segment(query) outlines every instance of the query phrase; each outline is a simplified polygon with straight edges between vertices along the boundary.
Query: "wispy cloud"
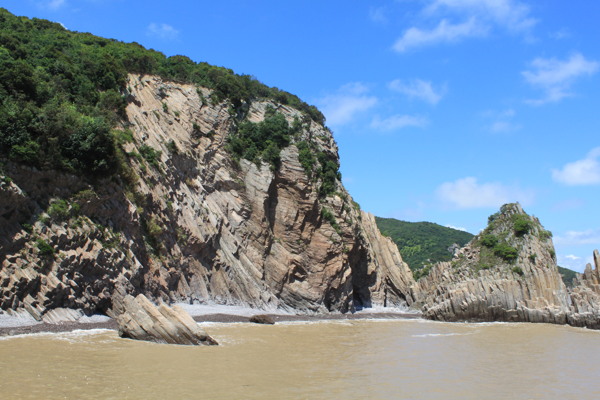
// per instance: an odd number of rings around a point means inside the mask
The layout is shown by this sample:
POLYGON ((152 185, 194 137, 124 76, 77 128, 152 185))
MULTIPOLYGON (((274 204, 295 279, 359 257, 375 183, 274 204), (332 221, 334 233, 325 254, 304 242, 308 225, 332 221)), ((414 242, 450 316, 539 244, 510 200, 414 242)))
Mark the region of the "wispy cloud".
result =
POLYGON ((600 147, 596 147, 587 154, 585 158, 566 164, 560 169, 554 169, 552 172, 552 176, 555 181, 571 186, 582 185, 591 185, 600 184, 600 147))
POLYGON ((343 125, 350 122, 360 113, 362 113, 374 107, 378 102, 377 97, 370 95, 368 87, 361 83, 355 82, 344 85, 334 93, 327 95, 315 101, 324 114, 328 123, 333 126, 343 125))
POLYGON ((471 18, 463 23, 454 24, 443 18, 435 28, 429 30, 425 30, 414 27, 409 28, 393 45, 393 49, 398 52, 405 52, 411 49, 420 47, 429 46, 441 43, 450 43, 457 42, 468 37, 478 37, 485 36, 488 30, 487 27, 481 24, 475 18, 471 18))
POLYGON ((426 19, 439 21, 434 28, 425 29, 414 26, 406 30, 392 47, 398 52, 405 52, 411 49, 438 44, 451 43, 456 43, 469 38, 478 38, 486 36, 496 28, 514 34, 521 34, 530 39, 532 29, 538 21, 530 16, 530 8, 525 4, 516 0, 430 0, 425 7, 422 14, 426 19))
POLYGON ((409 81, 405 81, 397 79, 390 82, 388 86, 391 90, 405 95, 409 97, 424 101, 433 105, 437 104, 444 96, 447 90, 445 86, 438 89, 435 88, 431 82, 418 79, 414 79, 409 81))
POLYGON ((509 109, 501 111, 488 111, 484 113, 484 117, 492 121, 488 123, 488 130, 493 133, 509 133, 514 132, 519 130, 523 127, 514 121, 516 114, 515 109, 509 109))
POLYGON ((147 35, 158 38, 164 40, 172 40, 176 39, 179 35, 179 31, 172 26, 164 23, 151 23, 147 28, 147 35))
POLYGON ((600 65, 598 62, 587 60, 584 56, 579 53, 575 53, 565 60, 559 60, 555 58, 536 58, 530 64, 530 69, 522 72, 522 75, 529 84, 540 89, 545 93, 543 98, 535 100, 528 100, 528 104, 539 105, 552 102, 557 102, 566 97, 572 96, 571 87, 575 82, 579 78, 592 75, 596 73, 600 65))
POLYGON ((426 8, 426 12, 431 13, 442 11, 447 11, 478 18, 479 20, 494 24, 516 33, 527 32, 533 28, 538 21, 530 16, 530 8, 524 3, 514 0, 435 0, 426 8))
POLYGON ((371 128, 378 130, 385 131, 393 131, 398 130, 409 127, 417 127, 421 128, 427 126, 429 122, 427 118, 419 116, 407 115, 394 115, 386 118, 382 118, 378 116, 374 117, 371 123, 371 128))
POLYGON ((369 11, 369 16, 370 20, 376 23, 381 24, 386 24, 389 22, 385 7, 371 7, 369 11))
POLYGON ((56 10, 62 8, 62 7, 67 5, 67 0, 45 0, 37 3, 39 6, 53 10, 56 10))
POLYGON ((524 204, 531 204, 534 198, 534 194, 531 190, 526 190, 513 186, 508 186, 497 182, 485 183, 479 183, 475 177, 465 177, 452 182, 446 182, 439 186, 436 192, 439 199, 446 204, 456 208, 463 209, 493 207, 498 207, 503 204, 518 201, 524 204))
POLYGON ((593 245, 600 246, 600 229, 591 229, 583 231, 568 231, 563 234, 559 235, 555 235, 553 241, 557 244, 565 246, 588 245, 593 245))

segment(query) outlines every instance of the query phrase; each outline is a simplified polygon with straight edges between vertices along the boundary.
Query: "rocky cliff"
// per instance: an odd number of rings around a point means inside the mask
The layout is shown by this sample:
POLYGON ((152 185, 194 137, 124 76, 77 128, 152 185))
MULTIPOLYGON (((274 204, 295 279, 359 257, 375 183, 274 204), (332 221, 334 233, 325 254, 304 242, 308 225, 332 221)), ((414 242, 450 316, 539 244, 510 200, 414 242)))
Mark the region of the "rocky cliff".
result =
MULTIPOLYGON (((5 310, 26 308, 39 319, 51 309, 63 307, 80 309, 88 313, 110 310, 112 293, 117 289, 133 295, 141 293, 158 300, 212 302, 224 304, 243 304, 255 307, 292 309, 306 312, 347 311, 371 305, 404 305, 413 303, 409 288, 414 282, 394 243, 379 234, 373 217, 360 210, 336 178, 333 190, 322 194, 323 177, 310 171, 300 158, 299 142, 308 143, 310 150, 338 163, 337 149, 330 131, 295 109, 265 99, 234 108, 228 101, 220 101, 211 90, 193 85, 170 83, 154 76, 129 75, 127 116, 116 132, 123 172, 116 178, 92 181, 54 170, 40 170, 7 161, 0 184, 0 307, 5 310), (232 156, 227 144, 242 122, 258 123, 275 111, 296 127, 291 142, 280 151, 276 165, 232 156)), ((324 161, 313 159, 315 172, 324 161)))
POLYGON ((565 286, 558 271, 550 232, 544 229, 537 218, 527 215, 519 204, 507 204, 502 207, 500 212, 491 216, 488 227, 457 253, 452 261, 439 263, 433 266, 427 276, 419 280, 413 288, 413 295, 422 308, 424 316, 431 319, 450 321, 490 321, 543 322, 599 328, 600 292, 598 269, 600 258, 595 252, 596 269, 587 268, 586 273, 580 277, 572 291, 565 286))

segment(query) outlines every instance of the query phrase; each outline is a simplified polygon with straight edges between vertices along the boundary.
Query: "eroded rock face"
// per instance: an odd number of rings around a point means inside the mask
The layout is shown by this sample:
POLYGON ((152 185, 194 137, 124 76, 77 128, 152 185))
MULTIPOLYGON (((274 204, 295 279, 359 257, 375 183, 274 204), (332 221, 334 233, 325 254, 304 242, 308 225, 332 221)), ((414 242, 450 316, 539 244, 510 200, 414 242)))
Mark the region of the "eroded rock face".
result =
POLYGON ((122 302, 117 307, 123 310, 116 318, 120 337, 160 343, 188 345, 217 345, 218 343, 204 332, 187 312, 178 306, 170 307, 163 304, 156 307, 143 295, 141 294, 134 298, 129 294, 117 301, 122 302))
POLYGON ((51 308, 64 307, 84 310, 85 314, 110 311, 114 292, 122 290, 133 295, 142 293, 155 300, 241 304, 267 309, 291 309, 306 312, 347 311, 373 305, 410 305, 413 299, 409 288, 414 282, 395 245, 378 233, 373 217, 360 211, 339 181, 334 194, 319 197, 320 177, 306 172, 300 162, 297 142, 306 141, 316 150, 337 161, 337 148, 330 131, 292 108, 267 101, 257 101, 243 107, 248 121, 261 122, 270 106, 283 114, 290 124, 299 121, 301 125, 290 145, 282 150, 280 168, 272 169, 269 165, 233 160, 226 148, 228 138, 240 120, 227 102, 214 101, 208 89, 163 81, 155 76, 131 76, 128 85, 130 103, 127 108, 129 134, 120 139, 129 170, 124 178, 90 184, 80 178, 55 171, 40 171, 7 162, 4 172, 14 180, 0 188, 0 228, 2 232, 0 255, 0 306, 4 309, 30 309, 41 317, 51 308), (66 201, 66 212, 56 212, 55 202, 66 201))
POLYGON ((576 326, 587 327, 595 329, 600 329, 600 253, 596 249, 593 254, 594 268, 592 268, 591 264, 587 264, 585 271, 575 279, 574 286, 570 291, 572 302, 572 312, 569 316, 569 324, 576 326))
POLYGON ((536 218, 528 216, 518 204, 503 205, 502 210, 484 231, 458 252, 452 262, 442 262, 433 267, 428 276, 418 281, 414 288, 414 295, 422 305, 424 316, 433 319, 449 321, 471 320, 476 321, 508 321, 566 323, 571 303, 570 297, 557 269, 551 238, 536 218), (516 233, 515 228, 516 219, 526 220, 529 226, 526 232, 516 233), (507 247, 514 248, 513 253, 507 247))
POLYGON ((564 285, 557 268, 550 232, 545 231, 536 218, 528 216, 518 203, 502 206, 501 213, 493 216, 489 226, 456 254, 452 262, 440 262, 432 268, 427 276, 419 280, 413 287, 413 295, 422 308, 424 316, 431 319, 447 321, 500 321, 553 323, 600 329, 600 253, 594 252, 595 269, 588 265, 584 274, 578 277, 573 288, 569 289, 564 285), (515 249, 514 257, 506 248, 498 248, 498 243, 515 249))

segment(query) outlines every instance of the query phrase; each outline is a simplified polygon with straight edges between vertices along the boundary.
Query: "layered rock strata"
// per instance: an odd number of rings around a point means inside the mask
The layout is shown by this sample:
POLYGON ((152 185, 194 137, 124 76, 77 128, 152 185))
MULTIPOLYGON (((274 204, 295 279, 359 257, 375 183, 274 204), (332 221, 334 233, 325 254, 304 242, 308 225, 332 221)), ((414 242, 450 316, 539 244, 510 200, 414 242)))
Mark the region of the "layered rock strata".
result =
POLYGON ((537 219, 528 216, 517 203, 503 206, 502 211, 481 234, 477 235, 471 242, 457 252, 452 262, 439 263, 432 268, 428 276, 420 280, 414 288, 414 295, 422 304, 424 316, 433 319, 449 321, 469 320, 478 321, 512 321, 566 323, 571 299, 556 267, 553 245, 550 238, 537 219), (526 232, 515 234, 515 219, 520 217, 527 221, 529 227, 526 232), (513 248, 504 253, 500 250, 513 248))
POLYGON ((113 293, 123 290, 132 295, 142 293, 157 301, 214 302, 222 304, 241 304, 264 309, 290 309, 306 312, 348 311, 374 305, 411 305, 410 288, 414 282, 394 243, 380 235, 373 218, 359 209, 338 180, 334 193, 324 196, 318 192, 323 182, 317 172, 309 173, 299 160, 299 141, 332 160, 337 160, 337 148, 329 130, 291 107, 268 101, 255 101, 235 110, 229 102, 217 100, 209 89, 165 81, 157 77, 131 75, 128 83, 129 97, 127 119, 117 133, 124 171, 119 178, 94 182, 53 170, 44 171, 7 162, 0 186, 0 308, 5 309, 29 309, 39 317, 55 307, 77 308, 88 314, 96 312, 110 313, 113 293), (273 109, 298 126, 290 145, 281 150, 279 167, 233 159, 227 148, 228 139, 242 121, 259 122, 273 109))
POLYGON ((204 332, 187 312, 178 306, 170 307, 162 304, 156 308, 144 295, 140 294, 136 298, 127 295, 120 300, 121 304, 115 305, 123 311, 116 317, 120 337, 160 343, 188 345, 218 345, 216 341, 204 332))
POLYGON ((540 322, 561 324, 600 329, 600 275, 598 271, 600 256, 594 251, 595 269, 588 265, 585 273, 578 278, 573 289, 569 289, 564 285, 557 267, 550 233, 543 228, 537 218, 528 216, 518 204, 509 204, 502 207, 501 212, 491 217, 488 227, 455 255, 453 261, 439 263, 433 266, 427 276, 419 280, 413 288, 413 295, 426 318, 447 321, 491 321, 540 322))

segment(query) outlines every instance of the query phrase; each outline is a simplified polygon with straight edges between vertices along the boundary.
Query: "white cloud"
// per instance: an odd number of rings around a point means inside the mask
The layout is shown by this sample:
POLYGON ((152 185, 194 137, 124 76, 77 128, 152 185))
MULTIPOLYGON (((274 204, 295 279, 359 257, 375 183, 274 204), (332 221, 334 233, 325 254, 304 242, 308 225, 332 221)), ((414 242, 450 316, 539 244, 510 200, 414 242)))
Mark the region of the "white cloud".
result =
POLYGON ((393 49, 399 52, 404 52, 412 48, 420 47, 442 43, 455 43, 468 38, 484 37, 495 28, 499 28, 514 34, 523 34, 528 37, 537 20, 530 16, 530 8, 525 4, 517 0, 430 0, 423 11, 423 15, 428 19, 441 18, 437 26, 429 30, 416 27, 409 27, 393 46, 393 49))
POLYGON ((465 232, 467 231, 466 228, 462 227, 459 227, 451 225, 445 225, 446 227, 457 230, 461 231, 465 231, 465 232))
POLYGON ((461 209, 492 207, 498 207, 503 204, 518 201, 523 204, 530 204, 533 200, 534 196, 532 191, 527 190, 523 190, 517 187, 507 186, 497 182, 487 183, 478 183, 476 178, 472 177, 458 179, 453 182, 446 182, 439 186, 437 190, 437 196, 445 203, 451 206, 461 209))
POLYGON ((571 186, 580 185, 589 185, 600 184, 600 147, 596 147, 590 151, 584 159, 565 164, 560 170, 554 169, 552 172, 552 176, 554 180, 571 186))
POLYGON ((325 116, 328 123, 333 126, 338 126, 348 123, 354 119, 358 113, 364 112, 375 106, 378 102, 377 97, 368 94, 368 89, 363 83, 349 83, 340 88, 336 93, 328 95, 316 101, 325 116))
POLYGON ((177 38, 180 32, 170 25, 163 23, 151 23, 147 29, 147 35, 155 37, 165 40, 172 40, 177 38))
POLYGON ((446 88, 435 89, 431 82, 419 79, 415 79, 408 81, 404 81, 397 79, 390 82, 387 86, 392 90, 401 93, 411 98, 415 98, 424 101, 433 105, 437 104, 442 98, 446 92, 446 88))
POLYGON ((554 242, 559 245, 566 246, 589 245, 593 245, 600 246, 600 229, 591 229, 583 231, 568 231, 562 235, 558 235, 554 237, 554 242))
POLYGON ((558 264, 562 267, 568 268, 575 271, 580 273, 584 272, 587 263, 592 263, 592 257, 588 257, 584 258, 576 255, 570 254, 567 255, 557 254, 557 260, 558 264))
POLYGON ((534 18, 530 17, 530 10, 528 6, 518 1, 512 0, 434 0, 431 5, 425 9, 427 13, 439 12, 441 10, 445 10, 472 17, 476 17, 480 20, 495 24, 504 28, 512 32, 528 32, 537 22, 534 18))
POLYGON ((379 116, 375 116, 370 124, 371 128, 383 131, 392 131, 397 130, 408 127, 417 127, 421 128, 426 126, 430 122, 425 118, 420 116, 402 115, 394 115, 387 118, 380 118, 379 116))
POLYGON ((372 7, 369 11, 369 17, 373 22, 381 24, 387 24, 388 22, 388 18, 387 16, 385 7, 372 7))
POLYGON ((514 132, 519 130, 523 127, 513 121, 517 113, 512 109, 508 109, 503 111, 498 112, 494 111, 489 111, 483 114, 484 116, 492 120, 488 128, 492 133, 507 133, 514 132))
POLYGON ((522 72, 523 76, 528 83, 540 89, 545 92, 545 96, 541 99, 527 101, 531 104, 539 105, 551 102, 556 102, 573 95, 570 91, 572 85, 578 78, 595 74, 600 66, 598 62, 585 59, 585 57, 579 53, 575 53, 568 59, 563 61, 553 58, 536 58, 530 64, 531 69, 522 72))
POLYGON ((432 30, 424 30, 414 27, 409 28, 393 45, 393 49, 398 52, 404 52, 413 48, 434 45, 440 43, 453 43, 469 37, 481 37, 487 34, 488 28, 480 23, 476 18, 471 18, 464 23, 453 24, 444 19, 432 30))
POLYGON ((40 5, 43 7, 50 8, 48 9, 56 10, 66 5, 68 1, 64 0, 46 0, 48 1, 43 1, 40 5))

